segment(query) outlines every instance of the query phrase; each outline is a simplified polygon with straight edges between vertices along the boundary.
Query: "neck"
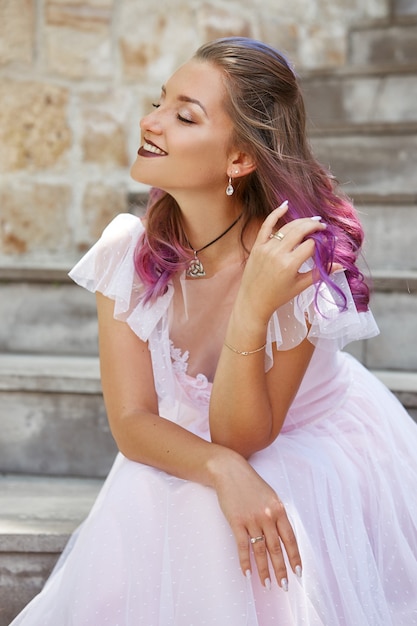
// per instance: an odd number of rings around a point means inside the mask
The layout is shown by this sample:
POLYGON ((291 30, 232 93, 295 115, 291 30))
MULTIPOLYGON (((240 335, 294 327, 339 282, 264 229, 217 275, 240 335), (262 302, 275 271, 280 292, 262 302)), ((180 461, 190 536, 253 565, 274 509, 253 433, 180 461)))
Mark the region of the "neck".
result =
POLYGON ((242 205, 233 198, 227 197, 223 190, 221 197, 205 194, 192 199, 187 193, 187 201, 179 203, 179 198, 175 198, 180 207, 183 228, 190 250, 195 255, 191 255, 190 264, 187 271, 187 276, 191 278, 199 278, 212 275, 223 267, 240 258, 242 254, 240 243, 242 205))
POLYGON ((196 194, 196 198, 188 196, 186 201, 179 202, 179 199, 175 198, 179 206, 182 218, 182 225, 191 249, 195 250, 199 250, 215 239, 220 235, 241 215, 243 207, 237 202, 230 199, 223 193, 224 197, 207 197, 206 193, 202 198, 201 194, 196 194))

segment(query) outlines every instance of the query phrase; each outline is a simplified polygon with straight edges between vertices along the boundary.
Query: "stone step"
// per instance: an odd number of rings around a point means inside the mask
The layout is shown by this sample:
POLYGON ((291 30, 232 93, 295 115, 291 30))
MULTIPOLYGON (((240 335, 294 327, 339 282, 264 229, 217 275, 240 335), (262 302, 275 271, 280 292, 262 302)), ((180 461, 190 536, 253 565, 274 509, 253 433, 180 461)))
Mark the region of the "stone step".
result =
MULTIPOLYGON (((86 516, 93 503, 102 484, 102 480, 87 478, 5 474, 0 475, 0 500, 2 504, 0 514, 0 626, 7 626, 11 620, 42 587, 72 532, 86 516)), ((417 372, 400 372, 380 369, 374 371, 378 378, 392 390, 408 409, 413 418, 417 421, 417 372)))
MULTIPOLYGON (((393 282, 398 271, 417 270, 416 236, 417 228, 417 193, 415 197, 402 198, 386 198, 382 201, 377 199, 372 200, 359 197, 355 199, 355 205, 364 228, 365 234, 365 240, 363 251, 367 264, 373 276, 386 274, 391 280, 391 290, 395 288, 393 282)), ((375 285, 376 289, 380 289, 380 283, 375 285)))
POLYGON ((100 388, 98 358, 51 355, 0 354, 0 422, 2 426, 2 436, 0 440, 0 472, 97 477, 106 476, 116 454, 116 446, 110 432, 100 388))
POLYGON ((417 315, 417 272, 409 271, 393 270, 389 272, 375 270, 372 274, 371 308, 381 333, 373 339, 355 342, 347 347, 347 351, 350 352, 370 369, 381 370, 392 370, 417 372, 417 339, 415 330, 417 315))
POLYGON ((23 475, 0 475, 0 626, 6 626, 42 587, 67 541, 69 536, 87 515, 102 484, 102 480, 61 477, 47 477, 23 475))
POLYGON ((417 20, 415 16, 407 18, 395 24, 371 24, 351 29, 349 41, 349 62, 353 65, 365 65, 387 63, 394 63, 398 66, 417 61, 417 20))
MULTIPOLYGON (((414 283, 414 289, 410 284, 409 291, 397 292, 377 292, 372 294, 371 307, 380 330, 380 335, 370 340, 364 342, 362 361, 370 368, 417 371, 417 336, 416 331, 417 309, 417 290, 414 283)), ((407 288, 407 281, 404 281, 404 287, 407 288)))
POLYGON ((329 75, 312 75, 303 79, 302 87, 309 119, 309 129, 311 133, 316 133, 328 128, 346 127, 350 133, 352 125, 386 125, 387 132, 393 132, 389 125, 403 125, 407 122, 417 122, 417 62, 415 72, 399 74, 396 70, 393 74, 384 73, 376 75, 369 75, 363 74, 355 75, 336 73, 329 75))
POLYGON ((332 171, 348 193, 363 194, 399 194, 403 193, 413 195, 417 193, 416 165, 417 161, 417 132, 412 130, 402 133, 393 133, 389 136, 382 129, 380 134, 372 134, 364 131, 357 134, 350 134, 333 132, 328 136, 312 136, 312 145, 316 156, 321 163, 328 164, 332 171))
MULTIPOLYGON (((57 277, 53 281, 25 279, 26 270, 20 270, 20 278, 3 281, 0 285, 0 317, 2 321, 0 328, 0 352, 30 352, 51 354, 82 355, 96 355, 98 350, 97 345, 97 330, 95 296, 72 283, 63 272, 59 281, 57 277)), ((44 279, 47 270, 43 269, 39 271, 44 279)), ((54 269, 53 274, 58 275, 54 269)), ((8 269, 4 273, 9 274, 8 269)))
POLYGON ((395 0, 392 4, 392 10, 394 18, 398 20, 401 18, 406 18, 409 16, 417 17, 417 0, 395 0))
MULTIPOLYGON (((58 359, 63 355, 75 358, 79 356, 97 357, 97 326, 94 296, 70 283, 63 275, 61 284, 56 280, 54 285, 36 281, 16 282, 8 281, 0 284, 0 354, 45 354, 58 359)), ((367 229, 365 252, 373 279, 374 294, 371 305, 384 330, 384 336, 395 347, 398 333, 413 335, 416 294, 416 257, 414 246, 416 215, 415 207, 404 204, 393 211, 390 204, 359 206, 365 224, 375 222, 371 229, 367 229)), ((403 353, 397 355, 395 368, 413 369, 416 359, 413 345, 408 342, 403 353)), ((98 411, 99 397, 89 394, 80 400, 94 415, 98 411)), ((371 367, 395 367, 380 353, 367 363, 371 367)), ((50 400, 50 410, 53 410, 53 402, 58 400, 54 394, 50 400)), ((370 346, 379 344, 379 338, 370 342, 370 346)), ((25 275, 21 269, 19 278, 24 281, 25 275)), ((31 277, 36 278, 33 268, 31 277)), ((46 278, 46 269, 41 272, 46 278)), ((13 271, 16 278, 19 272, 13 271)), ((392 349, 385 354, 392 354, 392 349)))

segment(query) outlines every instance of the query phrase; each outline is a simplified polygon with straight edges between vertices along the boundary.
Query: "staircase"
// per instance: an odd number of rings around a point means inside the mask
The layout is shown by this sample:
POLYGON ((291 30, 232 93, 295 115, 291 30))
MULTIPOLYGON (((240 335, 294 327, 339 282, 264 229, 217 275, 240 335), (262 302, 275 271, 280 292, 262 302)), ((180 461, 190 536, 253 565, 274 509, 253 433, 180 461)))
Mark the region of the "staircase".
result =
MULTIPOLYGON (((2 431, 0 449, 0 626, 7 626, 13 617, 42 586, 71 532, 86 515, 117 452, 109 432, 100 391, 94 297, 71 283, 66 274, 68 268, 33 269, 0 269, 0 420, 2 431)), ((348 348, 394 391, 417 419, 417 256, 416 252, 417 210, 417 5, 414 13, 385 22, 363 24, 351 31, 349 65, 338 70, 312 72, 303 76, 302 83, 310 118, 310 132, 315 152, 322 162, 329 163, 360 211, 367 235, 365 252, 373 277, 372 308, 381 330, 379 337, 348 348)))

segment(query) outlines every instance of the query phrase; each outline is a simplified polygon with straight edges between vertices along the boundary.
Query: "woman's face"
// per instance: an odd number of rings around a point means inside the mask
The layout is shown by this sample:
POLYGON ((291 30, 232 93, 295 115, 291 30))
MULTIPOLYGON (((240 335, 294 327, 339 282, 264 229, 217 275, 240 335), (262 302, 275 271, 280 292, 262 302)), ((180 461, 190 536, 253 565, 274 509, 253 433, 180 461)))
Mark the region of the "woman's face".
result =
POLYGON ((213 193, 219 190, 223 194, 227 183, 228 159, 231 135, 233 130, 232 121, 226 113, 223 104, 225 92, 221 70, 210 63, 192 60, 175 72, 162 89, 160 98, 155 105, 155 109, 141 120, 141 143, 136 160, 131 169, 131 175, 135 180, 164 190, 174 196, 184 191, 205 192, 213 193))

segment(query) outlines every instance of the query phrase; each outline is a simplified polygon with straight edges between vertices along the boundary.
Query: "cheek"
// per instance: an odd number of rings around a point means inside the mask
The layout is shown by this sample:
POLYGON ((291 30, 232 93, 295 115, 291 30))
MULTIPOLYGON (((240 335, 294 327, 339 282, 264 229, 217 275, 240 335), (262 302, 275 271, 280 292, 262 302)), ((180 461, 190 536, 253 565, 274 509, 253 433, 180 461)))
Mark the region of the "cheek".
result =
POLYGON ((210 172, 213 174, 220 172, 226 172, 227 167, 226 148, 221 142, 205 141, 207 142, 194 143, 182 152, 182 157, 188 160, 190 164, 202 171, 210 172))

